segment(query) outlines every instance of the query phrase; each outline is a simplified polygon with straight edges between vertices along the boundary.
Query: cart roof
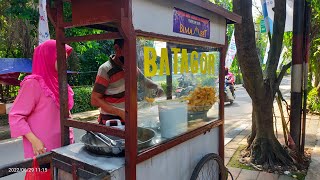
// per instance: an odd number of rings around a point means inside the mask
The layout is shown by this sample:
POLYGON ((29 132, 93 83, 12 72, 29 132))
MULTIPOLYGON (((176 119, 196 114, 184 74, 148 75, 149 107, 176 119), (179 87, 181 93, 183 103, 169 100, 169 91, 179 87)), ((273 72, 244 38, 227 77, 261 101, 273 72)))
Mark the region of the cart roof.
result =
MULTIPOLYGON (((195 5, 200 7, 209 11, 217 14, 225 18, 226 19, 228 24, 241 23, 242 21, 242 17, 232 12, 231 12, 224 8, 211 2, 208 0, 181 0, 187 2, 188 2, 195 5)), ((63 1, 70 2, 71 2, 71 0, 65 0, 63 1)), ((168 0, 166 1, 170 1, 172 0, 168 0)), ((88 1, 89 3, 89 0, 88 1)))
POLYGON ((213 3, 208 0, 183 0, 185 1, 193 4, 207 10, 217 14, 225 18, 226 18, 228 24, 241 23, 242 19, 241 16, 238 15, 234 13, 229 11, 224 8, 213 3))

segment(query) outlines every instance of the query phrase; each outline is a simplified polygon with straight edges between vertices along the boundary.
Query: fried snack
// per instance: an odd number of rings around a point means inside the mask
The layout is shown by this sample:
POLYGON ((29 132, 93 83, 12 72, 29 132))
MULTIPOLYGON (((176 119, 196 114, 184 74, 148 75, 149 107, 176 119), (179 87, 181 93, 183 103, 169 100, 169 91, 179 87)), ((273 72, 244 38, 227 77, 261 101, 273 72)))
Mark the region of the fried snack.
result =
POLYGON ((206 111, 210 109, 215 102, 217 102, 218 98, 216 96, 216 92, 214 88, 209 86, 206 86, 202 87, 198 87, 192 92, 189 95, 186 99, 187 101, 188 99, 188 110, 193 112, 206 111))
POLYGON ((155 100, 155 98, 153 98, 145 97, 145 100, 149 103, 153 103, 155 100))

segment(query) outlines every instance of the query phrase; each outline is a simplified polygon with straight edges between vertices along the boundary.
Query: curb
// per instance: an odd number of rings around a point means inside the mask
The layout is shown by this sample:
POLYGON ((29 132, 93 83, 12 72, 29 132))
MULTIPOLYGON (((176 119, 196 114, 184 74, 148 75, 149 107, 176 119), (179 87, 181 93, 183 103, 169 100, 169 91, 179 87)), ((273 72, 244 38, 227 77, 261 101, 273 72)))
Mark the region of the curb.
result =
POLYGON ((3 140, 11 139, 11 136, 9 128, 7 130, 1 131, 0 132, 0 141, 5 141, 3 140))

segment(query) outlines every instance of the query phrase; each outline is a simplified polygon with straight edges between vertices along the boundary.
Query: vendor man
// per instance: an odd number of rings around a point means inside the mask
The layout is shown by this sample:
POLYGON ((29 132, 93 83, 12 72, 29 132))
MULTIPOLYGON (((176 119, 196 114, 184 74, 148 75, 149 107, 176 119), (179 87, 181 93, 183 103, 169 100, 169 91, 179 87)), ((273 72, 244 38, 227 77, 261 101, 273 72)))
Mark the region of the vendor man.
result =
MULTIPOLYGON (((115 55, 111 55, 109 60, 100 66, 97 74, 96 79, 92 93, 91 100, 91 104, 96 107, 100 108, 99 124, 105 124, 107 120, 114 119, 120 119, 124 124, 125 116, 125 80, 124 63, 124 59, 122 51, 124 44, 124 39, 116 39, 114 42, 115 55)), ((163 93, 163 91, 160 86, 159 86, 149 79, 145 78, 145 77, 138 67, 137 69, 138 82, 150 89, 156 90, 156 96, 160 97, 163 93)))

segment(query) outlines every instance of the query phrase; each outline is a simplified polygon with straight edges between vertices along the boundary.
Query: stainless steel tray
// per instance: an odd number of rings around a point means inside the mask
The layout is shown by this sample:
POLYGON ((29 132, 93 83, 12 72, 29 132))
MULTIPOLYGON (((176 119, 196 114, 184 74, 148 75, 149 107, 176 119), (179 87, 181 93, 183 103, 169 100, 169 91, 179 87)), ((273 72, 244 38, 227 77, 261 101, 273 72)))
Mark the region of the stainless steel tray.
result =
MULTIPOLYGON (((101 155, 120 156, 124 156, 125 140, 117 137, 106 135, 108 137, 116 141, 117 142, 117 146, 109 146, 104 143, 93 135, 87 132, 87 133, 82 136, 81 138, 81 142, 84 143, 85 147, 86 150, 92 153, 101 155)), ((152 141, 156 134, 154 130, 147 128, 138 127, 138 151, 145 148, 150 146, 152 142, 152 141)))

